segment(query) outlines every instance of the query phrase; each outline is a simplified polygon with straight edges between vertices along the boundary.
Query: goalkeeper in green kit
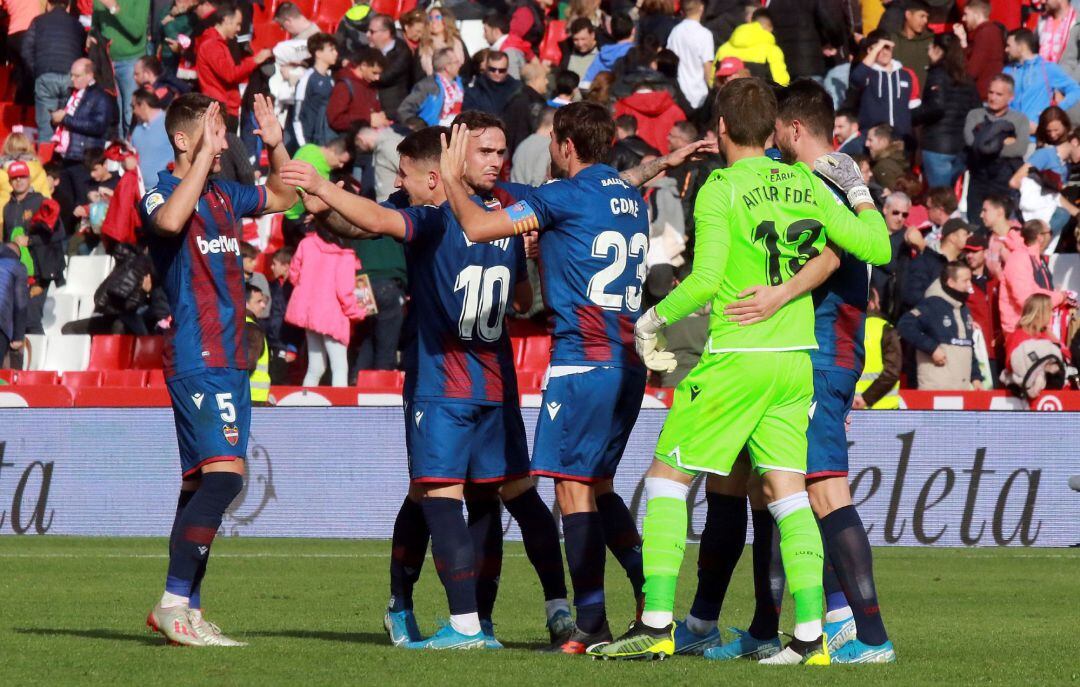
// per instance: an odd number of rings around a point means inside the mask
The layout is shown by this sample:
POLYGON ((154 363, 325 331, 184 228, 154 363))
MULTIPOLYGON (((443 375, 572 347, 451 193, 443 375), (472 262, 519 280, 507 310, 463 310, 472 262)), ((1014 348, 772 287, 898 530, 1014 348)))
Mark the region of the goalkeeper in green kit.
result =
POLYGON ((762 479, 769 509, 779 526, 782 561, 795 604, 794 638, 784 650, 761 663, 828 665, 829 657, 822 633, 822 541, 805 489, 808 417, 814 388, 809 350, 815 348, 813 303, 809 295, 797 296, 764 321, 746 326, 724 319, 724 306, 750 294, 757 285, 782 286, 829 242, 871 264, 886 264, 891 254, 886 224, 875 208, 857 165, 847 155, 829 154, 815 161, 815 170, 846 193, 855 217, 806 165, 780 163, 764 156, 764 147, 775 126, 777 103, 771 87, 756 77, 729 82, 716 99, 718 136, 729 167, 714 171, 698 195, 695 209, 696 249, 692 274, 636 323, 637 350, 650 370, 668 370, 675 364, 659 331, 712 301, 709 338, 699 363, 677 388, 645 482, 647 508, 643 529, 645 612, 619 640, 590 648, 589 654, 605 659, 661 658, 674 654, 673 618, 676 584, 684 553, 687 524, 686 501, 691 480, 702 471, 726 476, 744 445, 762 479))

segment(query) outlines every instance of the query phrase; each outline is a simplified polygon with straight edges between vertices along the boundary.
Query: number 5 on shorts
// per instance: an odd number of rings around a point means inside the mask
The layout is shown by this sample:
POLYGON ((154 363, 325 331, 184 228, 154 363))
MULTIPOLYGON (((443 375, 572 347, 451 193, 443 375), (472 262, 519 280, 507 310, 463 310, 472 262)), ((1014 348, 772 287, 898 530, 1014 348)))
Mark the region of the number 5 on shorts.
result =
POLYGON ((216 395, 216 401, 220 414, 221 420, 226 423, 232 423, 236 421, 236 410, 232 400, 232 393, 220 393, 216 395))

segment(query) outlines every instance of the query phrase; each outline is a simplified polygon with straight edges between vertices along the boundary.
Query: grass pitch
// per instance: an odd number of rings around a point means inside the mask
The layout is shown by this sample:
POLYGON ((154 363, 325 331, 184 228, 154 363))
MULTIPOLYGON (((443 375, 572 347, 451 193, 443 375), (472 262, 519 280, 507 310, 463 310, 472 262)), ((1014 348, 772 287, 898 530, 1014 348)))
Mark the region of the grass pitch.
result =
MULTIPOLYGON (((48 537, 0 537, 0 676, 3 685, 137 684, 142 685, 440 685, 470 687, 482 685, 760 685, 813 684, 817 685, 920 684, 1080 684, 1076 610, 1080 592, 1080 551, 1037 549, 879 549, 874 552, 884 615, 901 662, 890 666, 838 666, 822 669, 769 668, 748 663, 718 664, 679 656, 661 663, 596 662, 578 657, 540 655, 531 650, 546 639, 539 586, 519 544, 508 544, 499 602, 495 612, 496 634, 509 648, 496 652, 410 652, 390 647, 380 624, 387 595, 387 542, 310 540, 218 539, 203 594, 209 616, 231 635, 252 643, 247 649, 202 650, 168 647, 142 625, 160 591, 166 569, 165 539, 48 537)), ((745 626, 753 610, 749 549, 735 575, 721 623, 745 626)), ((436 617, 446 615, 445 600, 429 558, 415 600, 423 631, 433 631, 436 617)), ((609 611, 614 631, 623 627, 632 609, 629 587, 614 559, 608 558, 609 611)), ((695 548, 688 548, 678 607, 684 613, 693 594, 695 548)), ((790 607, 781 626, 791 628, 790 607)))

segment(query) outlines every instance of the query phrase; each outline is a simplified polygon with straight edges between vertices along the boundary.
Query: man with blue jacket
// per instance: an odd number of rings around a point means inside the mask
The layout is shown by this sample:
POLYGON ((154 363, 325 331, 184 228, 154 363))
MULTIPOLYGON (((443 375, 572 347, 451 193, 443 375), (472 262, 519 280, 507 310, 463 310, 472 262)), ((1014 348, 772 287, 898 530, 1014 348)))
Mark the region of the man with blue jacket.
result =
POLYGON ((18 244, 0 244, 0 368, 4 367, 4 362, 9 350, 16 351, 22 347, 25 334, 29 301, 27 270, 20 260, 18 244))
POLYGON ((1030 133, 1034 134, 1041 111, 1055 104, 1067 111, 1080 101, 1080 85, 1057 64, 1044 60, 1039 54, 1038 39, 1032 31, 1021 28, 1009 33, 1006 43, 1006 52, 1012 64, 1005 67, 1004 73, 1010 75, 1015 83, 1014 97, 1009 107, 1023 113, 1030 121, 1030 133), (1063 97, 1058 103, 1054 102, 1055 93, 1060 93, 1063 97))

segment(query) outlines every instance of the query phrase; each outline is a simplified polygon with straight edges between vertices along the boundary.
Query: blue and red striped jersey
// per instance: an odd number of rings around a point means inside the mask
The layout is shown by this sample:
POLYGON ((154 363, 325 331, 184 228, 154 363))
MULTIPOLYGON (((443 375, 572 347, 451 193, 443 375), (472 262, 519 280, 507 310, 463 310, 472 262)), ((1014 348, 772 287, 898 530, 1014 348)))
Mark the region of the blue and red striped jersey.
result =
MULTIPOLYGON (((416 399, 450 399, 488 405, 519 402, 512 347, 504 321, 505 314, 512 302, 515 285, 527 278, 523 240, 519 237, 506 238, 489 243, 474 243, 468 240, 448 204, 440 206, 415 206, 399 210, 406 222, 405 250, 410 298, 406 328, 415 335, 405 351, 406 395, 416 399)), ((502 206, 497 200, 484 203, 489 209, 502 206)))
MULTIPOLYGON (((820 286, 811 293, 815 309, 815 332, 818 348, 810 351, 812 364, 815 369, 842 369, 861 374, 865 359, 864 336, 865 315, 868 303, 870 269, 867 264, 842 251, 838 269, 820 286)), ((819 175, 840 201, 850 208, 845 195, 829 182, 819 175)))
POLYGON ((642 366, 634 348, 634 325, 640 313, 648 247, 649 225, 646 205, 639 191, 622 180, 616 170, 604 164, 593 164, 569 179, 555 181, 527 191, 518 188, 523 197, 507 209, 514 223, 524 230, 540 226, 540 271, 544 301, 554 316, 552 365, 611 366, 642 366))
MULTIPOLYGON (((244 334, 246 302, 240 243, 242 239, 240 218, 261 213, 267 207, 266 187, 241 185, 234 182, 215 180, 208 183, 190 219, 179 235, 165 236, 148 230, 150 255, 170 306, 174 323, 166 335, 164 355, 165 374, 169 378, 176 378, 208 368, 248 369, 244 334)), ((146 193, 140 203, 143 227, 152 228, 154 217, 181 181, 166 170, 159 173, 157 185, 146 193)))

